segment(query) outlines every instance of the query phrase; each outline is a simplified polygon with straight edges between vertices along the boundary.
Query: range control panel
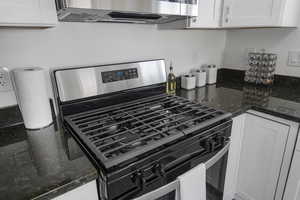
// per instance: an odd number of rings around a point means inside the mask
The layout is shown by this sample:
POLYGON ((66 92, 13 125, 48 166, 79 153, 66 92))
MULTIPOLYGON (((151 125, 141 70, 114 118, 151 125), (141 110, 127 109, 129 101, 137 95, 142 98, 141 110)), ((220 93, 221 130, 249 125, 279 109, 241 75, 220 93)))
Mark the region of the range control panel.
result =
POLYGON ((117 70, 113 71, 109 71, 101 72, 102 78, 103 83, 107 83, 119 81, 124 80, 126 80, 138 78, 138 75, 137 68, 130 68, 132 69, 117 70))

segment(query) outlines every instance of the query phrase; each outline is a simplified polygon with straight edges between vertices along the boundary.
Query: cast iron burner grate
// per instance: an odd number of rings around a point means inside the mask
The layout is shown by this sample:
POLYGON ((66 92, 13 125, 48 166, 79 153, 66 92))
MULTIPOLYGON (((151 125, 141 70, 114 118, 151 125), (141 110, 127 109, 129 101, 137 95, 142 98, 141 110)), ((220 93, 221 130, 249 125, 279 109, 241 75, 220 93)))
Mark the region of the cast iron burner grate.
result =
POLYGON ((65 120, 69 126, 84 143, 90 149, 106 168, 112 167, 128 160, 134 158, 161 146, 167 144, 196 131, 204 128, 230 116, 225 113, 203 105, 191 102, 188 100, 180 97, 163 94, 154 96, 103 108, 71 115, 65 117, 65 120))

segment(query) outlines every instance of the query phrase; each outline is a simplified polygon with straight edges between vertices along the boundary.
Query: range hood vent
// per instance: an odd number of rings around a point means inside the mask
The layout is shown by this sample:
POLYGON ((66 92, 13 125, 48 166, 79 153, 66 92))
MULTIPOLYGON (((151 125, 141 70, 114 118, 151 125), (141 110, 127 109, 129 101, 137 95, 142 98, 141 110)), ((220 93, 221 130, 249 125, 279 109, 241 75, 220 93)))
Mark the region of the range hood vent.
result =
POLYGON ((111 18, 116 19, 124 19, 129 20, 127 19, 142 20, 157 20, 161 18, 162 16, 155 14, 146 14, 132 13, 116 12, 112 12, 108 14, 111 18))
POLYGON ((188 0, 190 1, 182 0, 56 0, 56 5, 58 13, 58 18, 60 21, 71 22, 106 22, 139 23, 158 24, 162 24, 179 20, 187 20, 188 17, 197 16, 198 14, 198 0, 188 0))

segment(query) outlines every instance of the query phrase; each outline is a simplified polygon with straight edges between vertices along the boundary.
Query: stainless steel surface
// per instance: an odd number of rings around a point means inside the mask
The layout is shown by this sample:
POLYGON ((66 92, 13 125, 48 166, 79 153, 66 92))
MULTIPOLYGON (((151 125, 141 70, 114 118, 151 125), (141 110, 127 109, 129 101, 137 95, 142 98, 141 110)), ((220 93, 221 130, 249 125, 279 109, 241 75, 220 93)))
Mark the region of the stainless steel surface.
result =
POLYGON ((182 20, 175 20, 168 23, 162 24, 158 24, 158 29, 165 30, 183 29, 189 29, 187 28, 191 26, 191 20, 192 20, 197 17, 189 17, 191 18, 186 18, 182 20))
POLYGON ((180 184, 178 180, 175 180, 175 181, 168 184, 158 189, 148 193, 144 195, 134 199, 135 200, 155 200, 160 198, 174 191, 175 191, 175 200, 180 200, 180 184))
POLYGON ((100 21, 111 22, 121 22, 144 23, 148 23, 159 24, 177 20, 182 19, 186 19, 186 17, 194 16, 198 16, 198 0, 151 0, 56 0, 56 3, 58 11, 58 16, 59 20, 64 21, 98 22, 100 21), (139 15, 122 16, 114 17, 109 14, 113 11, 114 12, 120 12, 123 14, 137 14, 139 15))
MULTIPOLYGON (((183 169, 176 167, 183 162, 187 163, 184 168, 197 164, 197 159, 209 154, 213 155, 226 144, 226 139, 231 128, 231 115, 221 111, 193 102, 181 97, 166 94, 165 89, 166 75, 164 60, 154 60, 129 63, 96 66, 58 69, 53 70, 51 74, 55 89, 57 104, 60 111, 63 128, 70 133, 99 168, 101 173, 99 177, 100 196, 106 199, 130 199, 149 192, 167 183, 165 176, 177 176, 181 174, 183 169), (120 190, 124 184, 129 186, 120 190), (95 97, 87 100, 86 97, 95 97), (123 92, 112 93, 118 91, 123 92)), ((146 195, 148 200, 163 195, 162 190, 168 193, 168 187, 146 195)), ((218 153, 210 163, 216 162, 219 158, 218 153)))
POLYGON ((228 152, 230 144, 228 144, 213 157, 205 163, 206 168, 208 169, 214 165, 228 152))
POLYGON ((130 63, 98 66, 81 68, 77 68, 59 69, 53 72, 55 80, 54 83, 57 87, 58 91, 58 98, 63 102, 85 98, 114 92, 136 88, 146 86, 162 83, 166 82, 166 77, 165 64, 164 60, 154 60, 152 61, 146 61, 130 63), (138 78, 107 83, 103 83, 101 72, 128 69, 132 68, 136 68, 138 73, 138 78))

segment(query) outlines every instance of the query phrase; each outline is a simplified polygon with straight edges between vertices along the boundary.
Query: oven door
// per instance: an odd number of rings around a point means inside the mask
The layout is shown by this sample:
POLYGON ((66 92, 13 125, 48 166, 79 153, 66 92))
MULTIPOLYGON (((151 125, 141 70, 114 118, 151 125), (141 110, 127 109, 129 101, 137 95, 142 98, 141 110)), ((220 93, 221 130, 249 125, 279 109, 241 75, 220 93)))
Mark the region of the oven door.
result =
MULTIPOLYGON (((228 152, 229 148, 229 144, 228 144, 223 148, 211 158, 205 162, 207 170, 207 181, 206 179, 207 185, 207 200, 222 200, 223 196, 224 184, 226 171, 228 152)), ((176 178, 174 181, 168 184, 135 199, 133 200, 180 200, 179 196, 180 191, 179 186, 179 182, 176 178)), ((182 165, 181 167, 177 168, 177 170, 171 171, 167 174, 166 178, 170 180, 178 176, 178 173, 183 170, 178 170, 183 168, 188 165, 182 165)), ((189 165, 189 170, 190 169, 201 163, 202 158, 198 160, 193 160, 189 165)))
MULTIPOLYGON (((208 199, 222 199, 227 161, 228 150, 230 142, 231 125, 232 121, 228 121, 205 131, 190 137, 179 143, 170 146, 147 157, 139 163, 135 163, 127 168, 109 175, 107 179, 107 193, 110 200, 131 200, 140 196, 142 196, 158 189, 176 180, 178 176, 180 176, 201 163, 206 163, 208 169, 207 172, 207 189, 208 199)), ((169 194, 158 200, 175 200, 174 191, 169 194)))
POLYGON ((212 158, 208 161, 206 163, 206 169, 207 167, 206 176, 206 183, 207 189, 206 187, 207 200, 223 200, 224 187, 225 179, 227 164, 228 154, 229 148, 229 144, 227 144, 223 149, 212 158))

